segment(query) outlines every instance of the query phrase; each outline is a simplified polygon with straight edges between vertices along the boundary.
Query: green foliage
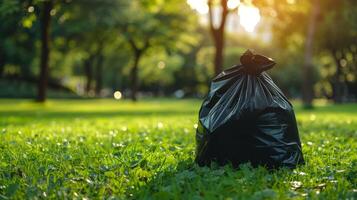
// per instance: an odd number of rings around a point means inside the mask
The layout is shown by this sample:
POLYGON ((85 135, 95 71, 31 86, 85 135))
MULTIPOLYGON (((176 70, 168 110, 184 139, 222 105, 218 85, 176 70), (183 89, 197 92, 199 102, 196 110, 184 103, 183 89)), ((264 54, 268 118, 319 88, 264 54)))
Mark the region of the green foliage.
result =
POLYGON ((289 83, 283 80, 296 78, 294 73, 283 73, 283 71, 288 72, 294 72, 298 66, 302 66, 305 50, 305 44, 308 31, 308 24, 311 19, 310 14, 314 6, 317 7, 318 13, 314 30, 316 33, 313 38, 314 74, 312 82, 314 83, 316 96, 329 98, 342 95, 347 99, 351 98, 353 99, 356 93, 355 85, 357 80, 355 75, 357 71, 356 64, 356 59, 352 55, 356 53, 357 19, 356 11, 357 5, 355 1, 348 0, 338 1, 331 0, 321 1, 291 0, 293 1, 277 0, 272 1, 268 0, 264 1, 254 1, 254 3, 260 7, 264 16, 272 20, 272 25, 273 47, 279 53, 275 56, 279 59, 283 58, 284 62, 279 64, 285 65, 285 70, 275 73, 275 77, 278 83, 282 80, 283 87, 296 92, 296 81, 289 83), (341 67, 340 63, 344 64, 341 67))
POLYGON ((29 6, 27 1, 9 1, 5 0, 5 1, 0 2, 0 21, 2 22, 0 28, 0 38, 2 38, 0 41, 0 75, 7 73, 11 75, 21 75, 26 77, 32 75, 31 63, 34 59, 36 54, 35 47, 35 42, 33 38, 37 37, 33 25, 33 21, 37 18, 34 14, 27 11, 27 7, 29 6))
POLYGON ((18 1, 10 0, 3 0, 3 1, 0 5, 0 15, 1 17, 5 17, 12 14, 17 12, 19 9, 19 3, 18 1))
POLYGON ((0 198, 21 199, 47 198, 52 199, 81 199, 85 198, 92 199, 112 198, 121 199, 306 199, 353 199, 356 195, 357 156, 354 150, 357 148, 356 132, 357 128, 357 104, 335 106, 318 104, 315 110, 305 111, 297 104, 296 111, 306 164, 292 171, 285 169, 269 171, 263 168, 253 168, 246 164, 237 169, 227 166, 198 167, 194 164, 195 136, 195 125, 200 102, 196 100, 183 100, 179 101, 160 99, 134 103, 127 101, 101 100, 51 100, 44 105, 22 100, 1 100, 0 114, 1 118, 0 125, 0 198))
MULTIPOLYGON (((97 85, 98 77, 102 78, 102 90, 126 90, 130 88, 130 68, 134 65, 135 56, 133 45, 140 50, 146 46, 149 50, 143 52, 139 64, 140 90, 147 92, 162 90, 167 95, 181 88, 187 95, 200 96, 206 94, 209 81, 213 75, 213 62, 214 52, 209 29, 199 22, 205 20, 189 7, 186 1, 178 0, 88 0, 84 1, 56 0, 51 15, 51 34, 50 77, 61 81, 66 87, 79 88, 77 92, 82 96, 88 77, 86 66, 93 70, 91 87, 97 85), (166 70, 157 70, 158 59, 167 62, 166 70)), ((255 33, 248 33, 243 31, 225 34, 226 38, 224 61, 225 69, 239 62, 239 55, 247 48, 256 50, 275 59, 278 65, 269 72, 281 88, 295 97, 301 96, 302 77, 300 71, 304 56, 309 14, 314 5, 308 0, 252 0, 253 4, 259 7, 262 17, 255 33)), ((315 27, 313 67, 315 71, 312 81, 315 85, 316 96, 331 98, 337 89, 334 85, 340 81, 350 101, 356 98, 357 90, 357 73, 356 62, 357 44, 355 39, 357 32, 357 3, 353 0, 336 1, 332 0, 319 0, 318 5, 320 10, 315 27)), ((38 75, 40 60, 40 14, 44 0, 1 0, 0 5, 0 20, 2 24, 0 28, 0 76, 16 76, 35 79, 38 75)), ((237 17, 236 12, 228 18, 237 17)), ((220 1, 213 1, 215 5, 220 1)))
POLYGON ((168 55, 164 52, 158 54, 158 50, 153 50, 153 54, 157 54, 154 56, 148 56, 141 61, 142 66, 139 74, 143 86, 162 85, 169 85, 173 83, 174 79, 173 74, 180 69, 182 65, 183 59, 180 55, 168 55))
POLYGON ((123 10, 123 18, 118 23, 121 33, 128 41, 133 41, 139 49, 143 48, 145 45, 154 46, 160 46, 165 48, 170 51, 173 48, 186 49, 186 45, 195 44, 194 34, 188 34, 194 29, 197 22, 197 19, 193 12, 185 2, 177 0, 161 1, 141 1, 136 0, 132 1, 128 1, 126 9, 123 10), (180 12, 176 11, 180 10, 180 12))
POLYGON ((322 13, 322 19, 319 26, 318 37, 318 47, 321 52, 320 54, 321 58, 320 63, 324 65, 320 68, 322 77, 318 87, 323 91, 331 96, 333 96, 336 90, 345 90, 342 88, 337 89, 339 83, 346 87, 350 87, 356 85, 357 64, 357 60, 355 56, 357 51, 357 44, 356 40, 357 34, 357 16, 356 12, 357 6, 356 2, 345 0, 347 1, 342 1, 337 4, 333 1, 323 1, 322 8, 324 10, 329 10, 331 11, 322 13), (329 55, 330 59, 327 58, 329 55))

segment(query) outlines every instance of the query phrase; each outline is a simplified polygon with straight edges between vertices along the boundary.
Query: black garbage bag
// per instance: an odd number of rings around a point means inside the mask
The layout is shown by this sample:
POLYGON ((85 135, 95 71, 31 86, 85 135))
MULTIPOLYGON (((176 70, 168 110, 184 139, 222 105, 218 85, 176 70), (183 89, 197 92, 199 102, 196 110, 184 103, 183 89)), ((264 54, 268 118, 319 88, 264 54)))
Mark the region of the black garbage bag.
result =
POLYGON ((240 164, 249 162, 254 166, 261 165, 271 169, 281 167, 295 168, 297 164, 304 163, 296 121, 292 105, 276 85, 265 71, 273 67, 275 63, 272 59, 261 55, 255 54, 248 50, 240 57, 241 65, 237 65, 222 72, 216 77, 212 81, 209 93, 202 105, 199 114, 199 120, 196 135, 197 148, 196 151, 196 161, 200 166, 205 165, 209 165, 213 161, 221 165, 232 163, 235 167, 240 164))

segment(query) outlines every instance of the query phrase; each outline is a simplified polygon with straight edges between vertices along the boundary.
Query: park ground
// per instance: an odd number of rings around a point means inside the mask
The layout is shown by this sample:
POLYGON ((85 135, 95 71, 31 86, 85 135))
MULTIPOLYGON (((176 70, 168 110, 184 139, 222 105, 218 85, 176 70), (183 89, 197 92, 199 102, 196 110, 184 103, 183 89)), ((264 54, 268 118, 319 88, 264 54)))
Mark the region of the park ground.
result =
POLYGON ((274 171, 268 171, 262 167, 253 168, 246 164, 237 169, 227 166, 198 167, 194 162, 195 140, 195 126, 200 105, 200 100, 173 100, 167 99, 145 100, 134 103, 128 101, 100 100, 50 100, 44 104, 38 104, 28 100, 0 100, 0 199, 40 199, 44 198, 59 199, 306 199, 357 199, 357 104, 334 105, 318 103, 314 110, 303 110, 297 102, 295 108, 306 164, 294 170, 281 169, 274 171))

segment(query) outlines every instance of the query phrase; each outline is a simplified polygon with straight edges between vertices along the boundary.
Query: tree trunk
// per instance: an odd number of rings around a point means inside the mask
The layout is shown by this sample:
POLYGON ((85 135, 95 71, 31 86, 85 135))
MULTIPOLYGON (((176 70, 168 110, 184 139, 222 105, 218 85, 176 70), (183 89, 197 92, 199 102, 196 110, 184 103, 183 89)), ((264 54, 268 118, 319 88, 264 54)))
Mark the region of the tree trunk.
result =
POLYGON ((4 57, 1 53, 0 51, 0 78, 3 77, 5 64, 5 60, 4 57))
POLYGON ((305 51, 304 60, 302 82, 302 97, 303 103, 305 108, 310 108, 314 105, 312 105, 312 101, 314 96, 313 89, 313 83, 312 79, 313 69, 312 71, 313 63, 312 64, 313 56, 313 45, 316 25, 317 17, 319 13, 319 0, 313 0, 307 31, 305 47, 305 51))
POLYGON ((213 2, 214 1, 210 0, 208 1, 209 13, 209 18, 210 28, 211 34, 213 38, 215 47, 214 67, 214 71, 215 75, 218 75, 223 69, 223 65, 224 45, 224 37, 225 25, 228 13, 229 13, 227 2, 227 0, 221 0, 220 7, 221 5, 222 10, 220 23, 218 27, 214 27, 214 22, 213 24, 214 19, 213 12, 213 2))
POLYGON ((336 73, 334 74, 333 81, 333 99, 336 104, 342 103, 343 89, 343 84, 340 79, 341 79, 342 71, 342 67, 340 62, 340 58, 338 56, 336 51, 334 51, 332 52, 336 65, 336 73))
POLYGON ((144 44, 142 47, 138 47, 138 46, 133 39, 133 38, 128 37, 130 38, 127 38, 130 45, 132 49, 134 57, 134 62, 130 72, 131 90, 131 98, 133 101, 137 101, 137 94, 139 85, 138 78, 138 70, 139 64, 141 57, 143 54, 149 47, 150 46, 149 41, 150 37, 149 39, 148 36, 144 42, 144 44))
POLYGON ((142 53, 140 50, 136 50, 134 56, 134 61, 133 65, 131 69, 131 75, 130 73, 131 79, 131 98, 133 101, 137 101, 138 82, 138 69, 139 63, 142 53))
POLYGON ((86 84, 85 91, 88 96, 92 88, 93 71, 92 67, 93 65, 93 56, 90 56, 84 63, 84 67, 86 78, 86 84))
POLYGON ((4 51, 0 46, 0 78, 4 76, 5 74, 4 75, 4 70, 6 62, 5 59, 5 55, 4 51))
POLYGON ((103 55, 100 53, 98 56, 98 58, 96 68, 96 86, 95 90, 96 96, 100 96, 100 95, 102 88, 102 84, 103 68, 103 55))
POLYGON ((41 18, 41 52, 40 71, 40 75, 38 85, 38 92, 37 101, 40 102, 44 102, 46 99, 46 93, 48 81, 49 71, 49 65, 50 43, 50 25, 51 17, 50 13, 53 6, 53 4, 52 0, 48 0, 48 1, 43 2, 43 8, 41 18))
POLYGON ((214 38, 215 50, 214 65, 214 69, 215 75, 218 75, 223 69, 223 59, 224 41, 224 33, 220 31, 217 31, 217 33, 214 38))

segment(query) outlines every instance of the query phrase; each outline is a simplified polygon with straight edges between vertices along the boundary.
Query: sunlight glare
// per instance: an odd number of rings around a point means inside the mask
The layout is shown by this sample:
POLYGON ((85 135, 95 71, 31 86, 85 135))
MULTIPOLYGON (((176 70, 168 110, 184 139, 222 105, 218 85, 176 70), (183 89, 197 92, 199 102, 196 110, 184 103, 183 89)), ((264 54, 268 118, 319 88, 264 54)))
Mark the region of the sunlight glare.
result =
MULTIPOLYGON (((228 0, 227 5, 229 9, 234 9, 238 8, 238 13, 240 22, 239 22, 247 32, 253 32, 255 27, 261 19, 260 12, 258 8, 252 5, 248 4, 241 4, 240 0, 228 0)), ((207 3, 208 0, 187 0, 187 2, 191 8, 195 10, 199 13, 203 15, 203 14, 207 14, 209 10, 207 3)), ((294 0, 289 0, 292 1, 294 0)))
POLYGON ((253 32, 256 25, 257 25, 261 18, 260 13, 258 8, 251 5, 247 5, 241 4, 238 9, 238 14, 240 18, 240 23, 246 31, 251 32, 253 32))
MULTIPOLYGON (((207 14, 209 8, 207 4, 207 0, 187 0, 187 2, 190 6, 191 8, 195 10, 201 14, 207 14)), ((240 0, 228 0, 227 5, 229 9, 233 9, 237 8, 240 4, 240 0)))
POLYGON ((207 14, 209 9, 209 8, 207 4, 207 0, 187 0, 187 2, 191 8, 195 10, 201 14, 207 14))
POLYGON ((240 4, 240 0, 228 0, 227 5, 229 9, 233 9, 237 8, 240 4))

